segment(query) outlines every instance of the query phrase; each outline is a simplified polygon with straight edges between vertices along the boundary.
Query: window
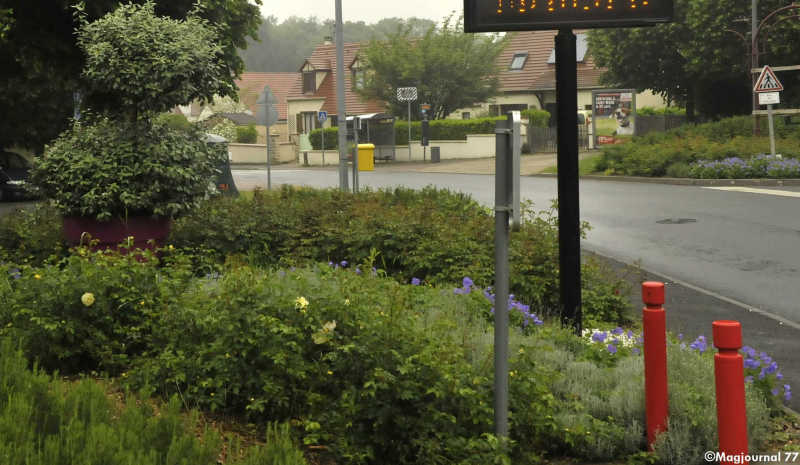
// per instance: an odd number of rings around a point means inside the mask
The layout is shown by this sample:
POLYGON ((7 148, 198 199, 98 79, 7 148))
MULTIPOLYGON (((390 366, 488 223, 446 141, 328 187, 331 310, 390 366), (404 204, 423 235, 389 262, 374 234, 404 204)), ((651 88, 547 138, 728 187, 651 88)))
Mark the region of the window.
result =
POLYGON ((361 69, 353 69, 352 73, 353 91, 365 88, 364 87, 365 71, 361 69))
POLYGON ((462 119, 467 120, 471 118, 471 113, 469 112, 462 112, 462 119))
POLYGON ((588 105, 585 105, 584 109, 588 111, 592 111, 593 108, 591 104, 586 104, 588 105))
POLYGON ((306 93, 312 92, 316 92, 316 74, 315 70, 310 72, 303 72, 303 92, 306 93))
POLYGON ((512 70, 522 70, 527 60, 528 56, 528 52, 518 52, 520 53, 515 53, 512 59, 509 69, 512 70))
MULTIPOLYGON (((576 50, 577 59, 576 61, 580 63, 585 61, 585 57, 587 53, 588 49, 587 38, 586 34, 576 34, 577 39, 576 50)), ((551 54, 546 64, 556 64, 555 53, 555 47, 551 52, 551 54)))
POLYGON ((333 127, 338 127, 338 116, 334 115, 335 116, 329 116, 330 126, 333 127))
POLYGON ((0 168, 13 169, 29 169, 31 165, 24 158, 17 154, 12 152, 4 152, 6 153, 0 152, 0 168))

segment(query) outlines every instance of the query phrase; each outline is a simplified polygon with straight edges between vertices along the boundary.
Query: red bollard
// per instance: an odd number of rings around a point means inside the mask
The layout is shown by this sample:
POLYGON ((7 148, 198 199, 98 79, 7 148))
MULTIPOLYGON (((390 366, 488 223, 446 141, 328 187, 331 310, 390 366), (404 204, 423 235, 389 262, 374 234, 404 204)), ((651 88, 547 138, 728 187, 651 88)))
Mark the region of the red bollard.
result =
POLYGON ((657 432, 665 432, 669 408, 667 368, 666 333, 666 312, 662 306, 665 301, 665 287, 663 283, 657 282, 644 282, 642 286, 642 299, 646 306, 643 311, 644 337, 645 385, 647 436, 649 447, 651 451, 656 438, 657 432))
POLYGON ((714 321, 713 326, 713 344, 719 351, 715 356, 715 372, 719 441, 719 452, 724 453, 727 458, 733 455, 740 458, 720 462, 720 464, 749 464, 744 458, 748 452, 748 439, 746 409, 743 358, 739 351, 742 346, 742 332, 740 323, 735 321, 714 321))

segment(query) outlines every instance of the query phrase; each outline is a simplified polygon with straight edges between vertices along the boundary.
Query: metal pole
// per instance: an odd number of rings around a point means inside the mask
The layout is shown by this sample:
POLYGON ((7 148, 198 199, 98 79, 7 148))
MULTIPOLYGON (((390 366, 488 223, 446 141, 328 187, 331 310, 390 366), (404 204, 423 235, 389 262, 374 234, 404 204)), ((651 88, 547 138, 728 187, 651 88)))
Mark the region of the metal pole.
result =
MULTIPOLYGON (((751 0, 751 39, 752 43, 751 52, 751 61, 752 69, 758 69, 759 65, 758 48, 758 40, 757 36, 758 26, 757 0, 751 0)), ((760 134, 760 125, 759 116, 754 114, 753 127, 753 134, 757 136, 760 134)), ((754 112, 759 109, 758 95, 753 90, 752 99, 752 108, 754 112)), ((757 76, 750 71, 751 75, 751 88, 755 88, 757 76)))
POLYGON ((348 185, 347 162, 347 131, 344 68, 344 51, 343 46, 344 42, 342 10, 342 0, 335 0, 335 31, 337 70, 337 96, 338 118, 339 134, 338 132, 339 152, 339 172, 340 190, 344 191, 349 190, 348 185), (343 123, 346 130, 341 130, 343 123))
POLYGON ((325 166, 325 135, 324 137, 325 132, 324 123, 322 125, 322 130, 321 134, 322 140, 322 156, 323 166, 325 166))
POLYGON ((409 154, 409 163, 411 163, 412 154, 411 143, 411 102, 409 99, 408 104, 408 132, 409 154))
POLYGON ((271 139, 269 131, 269 126, 266 127, 267 137, 267 150, 268 184, 268 190, 271 190, 271 139))
POLYGON ((561 316, 563 325, 571 324, 578 333, 582 325, 581 302, 581 266, 579 193, 577 91, 577 66, 576 37, 571 29, 561 29, 555 39, 556 61, 556 74, 557 128, 558 150, 557 156, 558 176, 559 246, 561 316))
POLYGON ((776 158, 776 153, 774 131, 773 117, 773 113, 772 104, 767 105, 768 111, 768 119, 770 135, 771 158, 774 159, 776 158))
POLYGON ((496 183, 495 190, 496 200, 495 205, 495 277, 494 346, 494 412, 495 434, 502 438, 508 438, 508 380, 509 376, 508 365, 509 326, 508 304, 509 292, 509 237, 510 233, 509 214, 510 197, 509 188, 511 181, 509 156, 511 148, 508 123, 500 120, 496 125, 496 183))
POLYGON ((353 192, 358 194, 358 146, 359 142, 358 125, 358 118, 354 116, 353 120, 354 136, 354 144, 353 167, 353 192))

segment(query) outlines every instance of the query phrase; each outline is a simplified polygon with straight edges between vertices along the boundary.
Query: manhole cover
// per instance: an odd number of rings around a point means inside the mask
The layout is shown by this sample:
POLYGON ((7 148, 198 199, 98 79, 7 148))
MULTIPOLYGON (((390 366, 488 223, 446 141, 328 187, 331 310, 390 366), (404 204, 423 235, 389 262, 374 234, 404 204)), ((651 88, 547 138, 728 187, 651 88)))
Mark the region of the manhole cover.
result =
POLYGON ((680 224, 695 223, 698 221, 694 219, 665 219, 663 220, 658 221, 655 223, 662 224, 666 224, 670 225, 675 224, 680 224))

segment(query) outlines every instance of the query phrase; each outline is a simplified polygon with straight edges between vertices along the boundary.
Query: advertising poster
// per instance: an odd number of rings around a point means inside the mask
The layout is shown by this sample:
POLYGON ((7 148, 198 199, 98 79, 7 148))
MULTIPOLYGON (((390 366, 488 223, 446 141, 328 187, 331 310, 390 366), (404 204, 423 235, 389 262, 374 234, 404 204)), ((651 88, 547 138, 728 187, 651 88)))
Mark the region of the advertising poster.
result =
POLYGON ((592 95, 593 107, 593 114, 592 121, 596 148, 605 145, 624 143, 628 141, 634 136, 636 119, 635 90, 613 90, 593 91, 592 95))

